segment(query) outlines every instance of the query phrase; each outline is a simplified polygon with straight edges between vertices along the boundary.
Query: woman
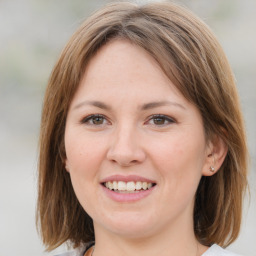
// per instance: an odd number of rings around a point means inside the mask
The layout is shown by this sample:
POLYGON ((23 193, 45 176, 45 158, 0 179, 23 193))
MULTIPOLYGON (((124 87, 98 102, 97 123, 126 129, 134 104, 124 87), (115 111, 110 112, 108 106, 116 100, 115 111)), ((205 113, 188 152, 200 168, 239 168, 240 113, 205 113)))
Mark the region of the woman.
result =
POLYGON ((49 251, 68 241, 76 250, 72 255, 205 255, 233 255, 220 247, 226 247, 237 238, 240 227, 243 195, 247 185, 247 151, 243 122, 233 76, 225 56, 215 37, 206 25, 186 9, 171 3, 157 3, 140 6, 128 3, 115 3, 101 9, 84 22, 70 40, 53 70, 46 92, 42 116, 40 143, 38 220, 43 240, 49 251))

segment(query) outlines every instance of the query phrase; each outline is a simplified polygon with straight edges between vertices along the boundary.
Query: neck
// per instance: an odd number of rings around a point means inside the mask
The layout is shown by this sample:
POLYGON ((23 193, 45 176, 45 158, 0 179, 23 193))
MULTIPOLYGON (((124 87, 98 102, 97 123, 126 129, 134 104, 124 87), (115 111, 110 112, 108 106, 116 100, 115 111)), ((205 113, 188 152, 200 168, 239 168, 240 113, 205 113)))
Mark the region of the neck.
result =
POLYGON ((179 229, 173 228, 173 230, 167 229, 161 229, 161 232, 139 238, 120 236, 120 234, 111 233, 107 231, 99 229, 95 224, 95 248, 93 256, 103 255, 122 256, 139 256, 143 255, 152 256, 158 255, 159 256, 175 255, 184 256, 198 256, 203 254, 208 248, 199 244, 194 235, 193 226, 188 228, 187 223, 184 223, 179 229))

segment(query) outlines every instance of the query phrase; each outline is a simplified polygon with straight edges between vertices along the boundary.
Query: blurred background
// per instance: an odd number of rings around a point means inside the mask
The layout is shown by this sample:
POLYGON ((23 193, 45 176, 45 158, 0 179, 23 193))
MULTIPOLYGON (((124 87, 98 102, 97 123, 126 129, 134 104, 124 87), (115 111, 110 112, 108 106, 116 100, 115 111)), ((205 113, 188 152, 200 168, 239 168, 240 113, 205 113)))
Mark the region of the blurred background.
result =
MULTIPOLYGON (((36 0, 0 0, 0 256, 16 255, 20 256, 45 255, 54 255, 45 252, 35 227, 36 186, 39 125, 43 95, 51 70, 67 40, 86 17, 101 6, 112 1, 94 0, 36 0)), ((251 160, 250 176, 251 202, 245 204, 242 230, 239 239, 229 249, 244 255, 256 256, 256 0, 197 0, 187 1, 177 1, 188 7, 206 22, 216 34, 228 57, 236 77, 246 124, 251 160)), ((62 247, 57 249, 55 253, 66 249, 62 247)), ((136 1, 141 4, 150 1, 136 1)))

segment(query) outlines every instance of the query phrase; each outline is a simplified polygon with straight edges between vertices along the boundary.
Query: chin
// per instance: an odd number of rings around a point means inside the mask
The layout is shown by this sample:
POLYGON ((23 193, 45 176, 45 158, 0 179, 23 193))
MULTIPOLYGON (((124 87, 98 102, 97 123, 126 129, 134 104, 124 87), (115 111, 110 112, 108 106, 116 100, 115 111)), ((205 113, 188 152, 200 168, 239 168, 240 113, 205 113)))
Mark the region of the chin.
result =
POLYGON ((105 216, 104 220, 102 219, 101 218, 100 225, 100 226, 109 232, 113 233, 114 234, 128 238, 142 238, 146 236, 150 236, 150 235, 153 231, 152 227, 156 227, 155 222, 150 216, 146 216, 142 214, 135 213, 131 213, 123 212, 124 213, 114 214, 114 213, 110 216, 105 216))
POLYGON ((121 226, 109 227, 112 228, 108 230, 117 235, 127 239, 140 239, 148 237, 152 235, 153 234, 152 230, 153 229, 148 227, 150 226, 136 225, 138 224, 133 224, 131 225, 125 225, 121 226))

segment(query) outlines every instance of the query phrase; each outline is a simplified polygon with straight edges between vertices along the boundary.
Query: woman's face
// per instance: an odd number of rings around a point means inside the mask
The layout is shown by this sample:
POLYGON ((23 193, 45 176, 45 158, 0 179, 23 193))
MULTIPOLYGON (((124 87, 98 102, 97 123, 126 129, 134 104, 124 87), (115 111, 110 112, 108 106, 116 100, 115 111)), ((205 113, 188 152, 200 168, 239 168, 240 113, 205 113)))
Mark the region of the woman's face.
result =
POLYGON ((136 237, 149 236, 161 231, 176 229, 179 233, 188 227, 193 228, 193 214, 194 196, 203 171, 209 169, 209 149, 206 144, 201 116, 197 108, 185 99, 165 75, 155 60, 142 49, 126 41, 115 40, 102 47, 89 63, 79 87, 71 103, 67 118, 65 134, 66 163, 76 195, 84 209, 93 219, 96 233, 105 232, 130 237, 136 237))

